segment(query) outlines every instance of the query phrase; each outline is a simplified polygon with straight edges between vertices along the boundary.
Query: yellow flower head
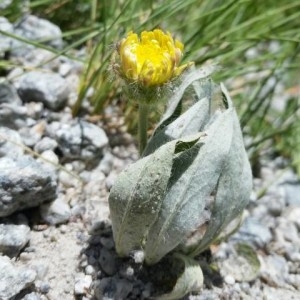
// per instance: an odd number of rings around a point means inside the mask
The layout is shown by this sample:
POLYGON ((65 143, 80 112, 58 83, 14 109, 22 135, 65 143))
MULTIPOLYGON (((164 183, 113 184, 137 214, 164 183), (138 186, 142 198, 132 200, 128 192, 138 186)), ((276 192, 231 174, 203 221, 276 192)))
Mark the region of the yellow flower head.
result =
POLYGON ((179 66, 183 51, 184 46, 180 41, 174 40, 169 32, 165 33, 159 29, 151 31, 143 31, 139 37, 136 33, 130 32, 127 37, 121 40, 118 49, 120 64, 119 69, 122 76, 130 82, 136 82, 146 87, 153 87, 162 85, 181 74, 190 64, 179 66))

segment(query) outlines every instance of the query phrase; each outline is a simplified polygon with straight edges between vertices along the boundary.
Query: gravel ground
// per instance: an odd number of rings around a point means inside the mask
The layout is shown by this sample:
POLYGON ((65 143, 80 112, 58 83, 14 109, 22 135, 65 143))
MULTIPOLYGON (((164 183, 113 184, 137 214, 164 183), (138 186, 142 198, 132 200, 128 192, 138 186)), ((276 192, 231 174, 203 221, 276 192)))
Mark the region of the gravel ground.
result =
MULTIPOLYGON (((134 262, 133 258, 118 258, 114 250, 107 198, 116 176, 126 166, 138 158, 136 146, 133 138, 126 131, 123 118, 117 102, 106 108, 105 113, 99 117, 90 116, 87 100, 81 118, 72 118, 70 107, 74 102, 79 81, 83 66, 65 57, 60 57, 52 60, 38 70, 27 72, 22 68, 11 68, 0 80, 0 254, 0 299, 46 300, 101 299, 148 299, 152 296, 165 292, 173 283, 172 276, 164 276, 169 264, 168 258, 153 267, 147 267, 134 262)), ((184 297, 191 300, 218 299, 300 299, 300 181, 281 157, 273 158, 270 154, 261 159, 260 172, 254 180, 254 188, 249 205, 245 211, 243 224, 237 232, 227 240, 218 245, 214 245, 198 258, 205 275, 205 284, 201 293, 184 297), (235 247, 240 243, 245 243, 254 250, 260 263, 259 273, 244 265, 235 247)), ((0 16, 0 29, 15 32, 33 40, 49 36, 54 37, 50 45, 59 49, 63 44, 60 29, 47 21, 30 15, 14 26, 0 16)), ((0 56, 31 70, 52 57, 50 52, 0 37, 0 56)))

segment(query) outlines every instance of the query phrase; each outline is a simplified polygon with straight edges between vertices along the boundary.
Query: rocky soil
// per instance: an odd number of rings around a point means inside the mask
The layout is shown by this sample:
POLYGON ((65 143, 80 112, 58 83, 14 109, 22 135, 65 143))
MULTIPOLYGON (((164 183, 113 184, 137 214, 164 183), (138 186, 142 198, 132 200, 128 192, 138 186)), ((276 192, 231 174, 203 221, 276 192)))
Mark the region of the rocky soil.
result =
MULTIPOLYGON (((101 116, 92 116, 86 100, 80 117, 72 118, 71 108, 76 99, 79 80, 83 67, 81 63, 63 56, 57 57, 52 53, 0 35, 0 58, 10 61, 15 66, 6 71, 1 70, 0 88, 0 299, 44 300, 101 299, 147 299, 166 290, 170 283, 162 277, 160 270, 167 264, 168 260, 150 268, 134 262, 133 258, 119 259, 114 250, 107 198, 111 187, 118 173, 126 166, 138 158, 135 141, 126 131, 121 111, 116 102, 109 106, 101 116)), ((205 276, 205 284, 201 293, 185 296, 189 300, 220 299, 300 299, 300 181, 283 159, 266 156, 261 162, 260 178, 254 178, 254 188, 250 203, 245 213, 243 225, 230 239, 215 246, 199 257, 205 276), (260 271, 254 276, 248 276, 250 271, 243 265, 235 246, 242 242, 248 244, 257 254, 260 264, 260 271), (212 264, 218 268, 207 267, 212 264)), ((59 28, 46 20, 29 15, 13 25, 6 19, 0 16, 0 29, 23 36, 34 41, 49 38, 48 45, 60 49, 64 42, 59 28)))

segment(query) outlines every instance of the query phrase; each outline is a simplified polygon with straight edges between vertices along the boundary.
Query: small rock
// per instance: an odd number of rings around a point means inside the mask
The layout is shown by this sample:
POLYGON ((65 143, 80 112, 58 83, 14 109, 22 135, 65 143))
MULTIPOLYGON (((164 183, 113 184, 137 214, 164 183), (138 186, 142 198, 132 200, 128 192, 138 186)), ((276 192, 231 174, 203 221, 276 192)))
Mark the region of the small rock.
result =
POLYGON ((114 255, 106 249, 104 248, 102 248, 100 253, 99 262, 102 269, 106 274, 110 275, 114 275, 116 272, 117 271, 116 256, 114 255))
POLYGON ((33 292, 31 293, 26 295, 20 300, 41 300, 41 298, 39 294, 35 292, 33 292))
POLYGON ((111 172, 106 179, 105 182, 107 190, 110 190, 114 184, 117 178, 117 174, 115 172, 111 172))
POLYGON ((59 227, 61 233, 63 234, 67 233, 68 229, 66 225, 61 225, 60 228, 59 227))
POLYGON ((122 268, 119 272, 120 276, 126 279, 132 280, 133 277, 135 273, 133 268, 130 266, 124 266, 124 268, 122 268))
POLYGON ((99 168, 106 176, 109 175, 109 174, 111 170, 113 165, 113 161, 114 157, 110 152, 106 152, 100 162, 99 167, 99 168))
POLYGON ((30 266, 32 269, 36 271, 37 275, 36 279, 43 280, 45 277, 48 271, 49 267, 48 262, 42 261, 43 260, 38 261, 37 262, 35 258, 35 260, 30 266))
POLYGON ((101 157, 103 153, 103 149, 108 145, 108 139, 104 131, 96 125, 83 121, 75 120, 68 124, 57 122, 52 122, 48 128, 49 135, 57 141, 63 154, 63 158, 69 160, 74 160, 76 159, 85 161, 96 165, 101 157))
POLYGON ((56 200, 48 204, 45 204, 40 207, 41 216, 44 221, 52 225, 55 225, 64 223, 68 221, 71 215, 71 211, 69 205, 60 197, 59 196, 56 200))
POLYGON ((133 254, 133 258, 135 262, 135 263, 140 264, 144 262, 145 255, 144 251, 140 250, 136 250, 136 252, 135 250, 133 254))
POLYGON ((91 228, 90 228, 88 233, 91 235, 103 235, 111 232, 111 221, 110 219, 106 219, 104 220, 96 220, 91 224, 91 228))
MULTIPOLYGON (((14 34, 15 34, 32 41, 46 41, 43 43, 56 48, 63 48, 62 33, 59 27, 48 21, 37 17, 32 15, 25 15, 15 26, 14 34)), ((11 52, 13 56, 21 57, 26 55, 26 54, 35 47, 30 45, 14 39, 12 44, 12 48, 11 52)))
POLYGON ((48 150, 52 150, 53 151, 58 145, 56 141, 55 140, 48 137, 43 137, 42 139, 35 144, 34 149, 37 153, 41 153, 48 150))
POLYGON ((9 300, 16 296, 19 292, 33 284, 36 276, 36 272, 30 269, 25 268, 21 268, 15 267, 7 256, 0 256, 0 276, 1 280, 0 285, 0 300, 9 300))
POLYGON ((55 153, 51 150, 47 150, 43 152, 42 152, 40 157, 39 157, 38 161, 43 161, 47 162, 48 165, 46 165, 54 170, 56 170, 56 169, 59 164, 59 159, 55 153))
POLYGON ((125 279, 118 279, 111 277, 108 277, 101 279, 101 281, 95 281, 93 286, 94 290, 94 293, 97 300, 110 299, 127 299, 128 295, 132 292, 133 288, 133 284, 127 280, 125 279))
POLYGON ((83 205, 76 204, 71 210, 72 216, 79 217, 83 217, 86 212, 86 207, 83 205))
POLYGON ((286 183, 282 185, 285 191, 285 194, 286 204, 292 206, 300 206, 300 183, 298 182, 295 182, 291 183, 286 183))
POLYGON ((85 274, 88 275, 94 275, 96 273, 95 268, 91 265, 87 265, 85 268, 85 274))
MULTIPOLYGON (((16 158, 23 155, 24 151, 25 150, 21 147, 23 146, 22 139, 20 135, 17 131, 4 127, 0 127, 0 157, 7 156, 14 158, 16 158)), ((1 183, 1 178, 0 181, 1 183)))
POLYGON ((50 288, 51 288, 49 283, 48 282, 40 281, 41 282, 37 282, 36 285, 36 286, 40 293, 45 294, 47 294, 49 292, 50 288))
POLYGON ((59 75, 55 73, 49 73, 38 71, 31 71, 21 76, 19 83, 18 92, 21 98, 24 102, 28 102, 32 101, 45 103, 43 104, 50 109, 54 110, 58 110, 64 107, 67 101, 69 94, 69 89, 66 80, 59 75))
POLYGON ((12 257, 16 256, 25 246, 29 241, 30 237, 30 228, 26 225, 10 225, 0 224, 0 252, 1 252, 5 255, 12 257))
POLYGON ((294 223, 297 227, 298 231, 300 230, 300 207, 296 206, 290 206, 292 207, 288 207, 283 213, 283 217, 284 215, 289 221, 294 222, 294 223))
POLYGON ((83 295, 87 293, 88 292, 92 282, 92 276, 88 275, 80 274, 75 278, 75 282, 74 291, 75 295, 83 295))
POLYGON ((101 237, 100 240, 101 243, 106 249, 111 250, 113 249, 115 244, 114 243, 113 239, 111 237, 107 238, 109 237, 101 237))
POLYGON ((56 54, 48 50, 39 48, 34 48, 36 49, 32 49, 26 53, 23 54, 26 54, 22 57, 23 65, 29 69, 38 69, 42 67, 44 69, 56 71, 59 67, 59 59, 60 58, 56 57, 56 54))
POLYGON ((289 251, 291 252, 287 252, 287 257, 288 255, 289 260, 296 263, 297 261, 299 264, 300 260, 300 252, 289 251))
POLYGON ((242 242, 248 242, 252 244, 261 248, 262 248, 271 241, 272 237, 272 235, 270 229, 259 222, 256 218, 252 217, 248 217, 244 222, 237 233, 232 236, 231 238, 242 242))
POLYGON ((28 102, 30 103, 25 103, 23 104, 26 109, 27 109, 27 113, 28 117, 29 117, 35 120, 39 120, 43 119, 43 115, 45 112, 43 103, 37 102, 28 102))
POLYGON ((38 206, 42 203, 48 202, 52 200, 56 197, 57 178, 55 173, 29 156, 23 156, 15 159, 8 157, 0 158, 0 167, 1 171, 0 182, 0 216, 7 216, 15 212, 26 208, 38 206))
POLYGON ((7 127, 13 129, 18 129, 27 126, 30 119, 27 118, 27 110, 24 106, 19 106, 13 103, 3 103, 1 104, 0 105, 0 126, 7 127))
POLYGON ((35 144, 39 141, 44 134, 46 124, 45 121, 40 121, 33 126, 29 126, 21 128, 19 131, 20 134, 22 138, 24 144, 28 147, 33 148, 35 144))
POLYGON ((32 253, 23 252, 19 254, 19 259, 21 262, 28 263, 31 259, 32 261, 33 256, 32 253))
MULTIPOLYGON (((7 103, 18 105, 21 105, 22 103, 14 86, 8 82, 6 81, 2 81, 1 79, 0 84, 0 104, 7 103)), ((0 18, 0 27, 1 25, 1 16, 0 18)))
POLYGON ((275 229, 276 236, 277 238, 277 242, 279 241, 280 237, 283 237, 285 241, 286 241, 292 244, 297 245, 297 243, 300 247, 299 240, 299 235, 296 224, 292 222, 289 222, 286 218, 282 217, 281 218, 277 218, 277 225, 275 229))
POLYGON ((133 283, 125 279, 118 279, 117 283, 116 298, 117 299, 126 299, 130 292, 132 291, 133 287, 133 283))
POLYGON ((267 286, 269 285, 264 285, 262 298, 265 299, 275 299, 294 300, 299 299, 299 291, 297 291, 289 289, 275 287, 267 286))
POLYGON ((224 279, 225 282, 230 285, 234 285, 235 284, 235 280, 233 276, 229 275, 226 275, 224 279))
POLYGON ((279 287, 286 287, 287 285, 285 282, 285 278, 287 277, 288 273, 288 266, 286 260, 281 256, 275 254, 267 256, 261 258, 261 264, 260 275, 269 285, 279 287))

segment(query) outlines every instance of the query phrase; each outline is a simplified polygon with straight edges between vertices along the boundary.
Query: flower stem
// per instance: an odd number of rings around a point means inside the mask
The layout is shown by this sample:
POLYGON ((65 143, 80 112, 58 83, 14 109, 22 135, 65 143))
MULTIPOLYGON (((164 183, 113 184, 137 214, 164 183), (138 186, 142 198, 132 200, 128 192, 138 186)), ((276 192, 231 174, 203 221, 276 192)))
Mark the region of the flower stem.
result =
POLYGON ((147 137, 148 117, 148 105, 143 103, 139 103, 139 117, 138 130, 139 150, 141 156, 147 144, 147 137))

